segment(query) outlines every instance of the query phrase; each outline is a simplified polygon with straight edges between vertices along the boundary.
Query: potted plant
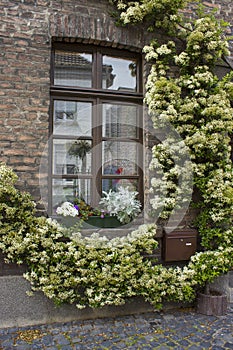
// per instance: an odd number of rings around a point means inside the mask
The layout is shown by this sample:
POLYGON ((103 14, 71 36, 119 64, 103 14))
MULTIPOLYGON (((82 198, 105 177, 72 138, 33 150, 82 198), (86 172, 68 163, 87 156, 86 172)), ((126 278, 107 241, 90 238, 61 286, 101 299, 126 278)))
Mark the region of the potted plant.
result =
POLYGON ((136 199, 138 192, 134 191, 130 191, 128 187, 125 188, 121 186, 115 191, 111 190, 108 192, 103 191, 104 197, 100 200, 100 204, 103 208, 110 216, 114 216, 123 224, 127 224, 131 221, 136 217, 137 217, 141 210, 141 205, 140 201, 136 199))
POLYGON ((197 312, 206 315, 210 316, 211 315, 220 316, 226 314, 227 310, 227 295, 216 290, 212 289, 209 283, 207 283, 203 292, 199 292, 197 296, 197 312))
POLYGON ((217 250, 205 250, 198 252, 192 256, 187 267, 188 273, 191 278, 192 285, 195 286, 197 312, 206 315, 225 315, 227 308, 227 298, 228 284, 229 280, 227 275, 229 270, 233 264, 233 254, 232 256, 233 248, 231 247, 224 247, 220 246, 217 250))
POLYGON ((94 226, 104 228, 112 228, 127 224, 137 216, 140 212, 141 203, 136 199, 137 193, 136 191, 131 191, 127 188, 119 187, 120 188, 116 191, 103 192, 104 196, 99 203, 102 209, 94 208, 87 204, 84 199, 76 198, 71 202, 65 202, 57 208, 56 213, 61 217, 61 221, 65 226, 70 227, 75 225, 84 228, 90 228, 90 226, 94 226))
POLYGON ((232 257, 231 248, 227 248, 219 247, 219 249, 214 251, 206 250, 198 253, 192 257, 189 266, 191 267, 195 265, 195 272, 193 276, 194 284, 196 280, 198 286, 197 293, 197 312, 202 314, 209 315, 214 315, 218 316, 226 314, 227 309, 227 298, 225 284, 221 282, 225 279, 230 266, 232 265, 232 257), (226 265, 227 262, 230 265, 226 265))
POLYGON ((96 209, 87 204, 84 199, 80 198, 76 198, 71 202, 65 202, 60 205, 56 210, 56 212, 59 216, 61 223, 67 227, 75 226, 75 228, 79 228, 87 226, 85 222, 93 226, 102 227, 104 226, 100 223, 102 222, 97 219, 102 219, 102 212, 98 209, 96 209))
POLYGON ((72 203, 68 201, 65 201, 67 202, 63 202, 58 208, 57 206, 56 212, 58 215, 59 216, 58 221, 65 226, 68 227, 79 225, 80 227, 80 220, 78 220, 79 215, 79 211, 77 206, 72 203))

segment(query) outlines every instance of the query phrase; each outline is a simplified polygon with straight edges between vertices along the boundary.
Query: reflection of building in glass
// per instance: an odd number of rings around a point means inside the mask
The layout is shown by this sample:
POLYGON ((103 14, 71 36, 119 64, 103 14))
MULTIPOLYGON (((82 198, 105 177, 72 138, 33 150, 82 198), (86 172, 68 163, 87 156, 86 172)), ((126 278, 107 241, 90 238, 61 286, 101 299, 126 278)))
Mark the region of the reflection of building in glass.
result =
MULTIPOLYGON (((137 143, 138 131, 138 109, 136 105, 122 104, 103 104, 103 134, 104 138, 103 147, 103 175, 111 174, 117 178, 107 179, 103 179, 102 184, 102 189, 107 192, 110 189, 116 190, 118 185, 122 185, 121 180, 116 176, 123 175, 130 176, 138 174, 138 147, 137 143)), ((129 180, 126 185, 133 184, 129 180)))
POLYGON ((88 135, 91 136, 92 120, 92 103, 77 101, 54 100, 54 132, 59 135, 86 136, 88 135))
POLYGON ((54 165, 54 173, 60 175, 69 174, 67 175, 82 173, 91 173, 91 156, 90 152, 92 147, 91 141, 87 141, 81 140, 77 141, 73 140, 74 141, 68 140, 59 140, 59 142, 55 141, 53 150, 54 156, 53 155, 54 165), (77 142, 83 143, 83 150, 77 151, 76 154, 73 150, 77 142))
POLYGON ((56 85, 75 86, 77 85, 87 87, 91 87, 92 69, 92 54, 80 54, 76 52, 70 52, 60 51, 56 50, 55 55, 55 61, 54 84, 56 85))
POLYGON ((112 65, 108 65, 104 64, 102 66, 102 88, 106 88, 107 89, 113 86, 114 78, 115 80, 116 75, 112 74, 113 70, 113 69, 112 65))
POLYGON ((103 55, 102 72, 103 75, 102 80, 102 88, 107 89, 111 89, 121 91, 130 91, 135 92, 137 87, 137 83, 136 74, 137 66, 136 61, 130 59, 110 56, 106 55, 103 55), (105 78, 108 74, 114 72, 114 80, 112 82, 105 78))
MULTIPOLYGON (((92 145, 91 141, 81 140, 78 141, 74 140, 57 140, 54 142, 53 155, 53 169, 54 174, 63 176, 68 175, 70 176, 80 174, 87 174, 91 173, 91 153, 90 153, 92 145), (76 145, 78 146, 76 150, 76 145)), ((53 195, 54 204, 64 201, 63 195, 65 194, 66 200, 73 200, 71 199, 78 196, 90 201, 91 190, 90 189, 90 180, 84 179, 72 178, 60 180, 58 179, 54 180, 53 195), (61 189, 61 185, 62 187, 62 192, 61 189)))
MULTIPOLYGON (((54 84, 56 85, 73 86, 92 87, 92 54, 83 53, 59 51, 57 50, 55 54, 55 69, 54 84)), ((112 86, 115 75, 112 74, 113 68, 111 65, 103 65, 102 69, 103 87, 108 88, 112 86)))
POLYGON ((138 127, 138 105, 131 101, 132 94, 137 92, 137 60, 134 55, 127 55, 123 57, 115 57, 109 49, 103 50, 111 55, 104 54, 96 47, 89 46, 84 52, 73 50, 69 44, 67 48, 63 47, 54 48, 53 63, 53 91, 59 90, 59 95, 54 92, 53 105, 53 126, 52 195, 52 208, 56 207, 61 198, 61 192, 65 195, 66 199, 76 196, 83 197, 90 205, 97 206, 103 190, 115 189, 120 185, 138 189, 138 146, 139 142, 138 127), (70 151, 81 144, 88 145, 88 150, 83 158, 80 152, 84 149, 80 149, 75 153, 70 151))

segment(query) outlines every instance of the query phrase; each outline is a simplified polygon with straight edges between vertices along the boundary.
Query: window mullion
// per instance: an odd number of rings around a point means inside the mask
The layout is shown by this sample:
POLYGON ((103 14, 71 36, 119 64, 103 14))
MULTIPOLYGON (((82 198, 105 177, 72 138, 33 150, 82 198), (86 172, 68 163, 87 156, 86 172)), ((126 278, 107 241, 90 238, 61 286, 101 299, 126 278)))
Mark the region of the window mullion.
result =
POLYGON ((93 127, 92 131, 93 139, 92 158, 93 170, 93 182, 92 186, 93 192, 93 205, 98 205, 101 195, 101 183, 102 181, 100 175, 102 171, 102 110, 100 102, 101 101, 97 98, 95 103, 93 107, 93 127))
POLYGON ((102 53, 97 50, 95 54, 95 68, 96 76, 95 74, 96 82, 95 80, 96 85, 94 86, 98 89, 101 89, 102 87, 102 53))

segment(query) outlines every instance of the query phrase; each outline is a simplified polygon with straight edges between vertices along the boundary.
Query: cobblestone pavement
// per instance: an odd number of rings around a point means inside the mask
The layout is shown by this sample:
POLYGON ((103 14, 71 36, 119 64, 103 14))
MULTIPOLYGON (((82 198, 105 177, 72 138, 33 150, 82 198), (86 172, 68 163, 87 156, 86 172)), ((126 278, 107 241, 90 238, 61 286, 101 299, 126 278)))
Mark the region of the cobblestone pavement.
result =
POLYGON ((126 316, 93 320, 76 321, 60 324, 59 323, 53 324, 28 327, 0 329, 0 350, 32 350, 36 349, 59 350, 85 350, 89 349, 96 350, 104 349, 113 350, 142 350, 153 349, 166 350, 170 349, 175 350, 189 349, 190 350, 209 349, 214 350, 229 349, 233 349, 233 303, 228 306, 228 313, 224 316, 207 316, 198 314, 192 309, 188 309, 165 312, 148 313, 131 316, 126 316))

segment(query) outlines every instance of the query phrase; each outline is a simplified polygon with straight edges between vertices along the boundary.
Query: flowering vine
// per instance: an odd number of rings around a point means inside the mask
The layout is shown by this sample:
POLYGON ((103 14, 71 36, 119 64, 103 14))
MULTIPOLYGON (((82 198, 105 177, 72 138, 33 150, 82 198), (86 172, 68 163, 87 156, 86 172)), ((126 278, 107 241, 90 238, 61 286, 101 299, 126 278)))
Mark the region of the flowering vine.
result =
POLYGON ((177 37, 180 41, 171 40, 161 45, 154 41, 144 49, 147 60, 153 64, 147 82, 147 91, 145 100, 148 105, 154 127, 171 124, 182 139, 177 146, 173 133, 165 142, 154 145, 151 169, 158 173, 159 177, 152 180, 152 190, 155 196, 151 203, 155 210, 161 207, 161 217, 168 218, 174 209, 187 200, 186 191, 190 189, 188 179, 189 172, 182 174, 182 169, 192 168, 194 184, 199 193, 199 199, 196 204, 200 210, 196 223, 202 238, 202 245, 206 251, 196 253, 185 267, 165 267, 146 258, 159 245, 155 239, 156 225, 143 225, 126 237, 110 239, 95 234, 90 237, 83 237, 79 232, 66 239, 66 230, 53 221, 35 216, 35 206, 29 194, 20 192, 15 186, 18 177, 5 164, 0 165, 0 247, 8 259, 19 263, 26 262, 28 269, 24 277, 30 281, 33 291, 40 290, 58 304, 65 302, 76 303, 79 308, 87 306, 96 307, 113 304, 117 305, 122 304, 131 296, 141 296, 157 308, 164 300, 189 301, 194 300, 196 289, 211 281, 217 276, 228 271, 233 265, 232 231, 233 197, 232 181, 233 177, 229 143, 233 124, 233 112, 230 101, 233 97, 232 73, 220 80, 213 71, 218 59, 228 54, 228 45, 221 26, 213 16, 204 16, 181 26, 178 10, 185 5, 185 1, 169 1, 145 0, 132 2, 125 0, 111 0, 121 13, 120 18, 125 23, 147 22, 150 32, 159 27, 168 28, 168 24, 172 22, 171 29, 177 31, 177 37), (181 155, 189 149, 191 162, 181 155), (183 188, 178 187, 181 174, 185 179, 183 188), (160 202, 161 193, 165 194, 166 199, 160 202), (179 147, 179 159, 174 159, 177 155, 176 148, 179 147))
POLYGON ((110 0, 110 4, 111 3, 115 5, 118 11, 116 15, 118 22, 124 25, 130 23, 137 23, 144 22, 147 26, 149 31, 153 31, 155 27, 156 28, 162 28, 168 30, 171 34, 175 28, 180 21, 182 16, 179 12, 179 10, 184 8, 189 1, 187 0, 168 0, 164 1, 156 0, 142 0, 138 1, 118 0, 110 0))
POLYGON ((96 233, 88 237, 82 236, 80 232, 73 233, 70 237, 66 237, 67 230, 53 220, 35 216, 35 205, 28 193, 21 192, 15 186, 17 178, 13 170, 0 163, 0 248, 4 253, 7 261, 12 261, 22 265, 24 261, 27 265, 27 270, 24 276, 31 284, 31 291, 27 292, 30 296, 36 291, 41 291, 58 305, 65 303, 75 304, 79 309, 88 306, 95 308, 107 305, 123 305, 130 297, 140 296, 157 308, 161 307, 163 302, 167 300, 180 301, 192 301, 195 297, 196 288, 213 279, 228 269, 233 263, 233 248, 221 248, 217 251, 210 251, 199 253, 192 257, 190 263, 183 268, 177 267, 165 267, 147 258, 159 246, 155 238, 156 230, 156 225, 143 225, 126 236, 109 239, 96 233))
MULTIPOLYGON (((209 249, 216 248, 220 245, 229 246, 232 242, 233 191, 232 187, 233 181, 232 162, 230 158, 230 134, 233 128, 233 109, 231 105, 233 86, 231 81, 233 74, 228 74, 224 79, 224 84, 214 73, 214 67, 218 58, 228 54, 228 43, 223 37, 219 23, 213 18, 207 16, 194 21, 192 31, 190 25, 186 33, 186 45, 182 51, 171 41, 158 47, 154 41, 144 49, 148 60, 154 60, 151 72, 148 78, 146 98, 154 125, 170 122, 182 138, 189 151, 193 169, 194 183, 199 192, 200 200, 195 204, 200 208, 200 213, 197 218, 196 224, 202 237, 202 245, 209 249), (176 76, 171 77, 170 67, 176 65, 176 76), (169 60, 170 66, 166 65, 169 60)), ((153 155, 162 167, 165 181, 170 177, 174 188, 177 184, 177 177, 174 177, 174 171, 175 163, 165 161, 170 158, 166 154, 172 154, 172 150, 176 143, 168 150, 165 143, 154 146, 153 155)), ((172 189, 167 195, 175 200, 174 194, 176 190, 172 189)), ((157 168, 156 161, 151 164, 156 171, 157 168)), ((182 40, 185 36, 184 28, 182 28, 182 40)), ((152 186, 156 189, 158 184, 152 182, 152 186)))
MULTIPOLYGON (((224 34, 224 29, 227 24, 222 21, 218 22, 212 14, 206 15, 203 10, 198 9, 200 18, 186 21, 179 19, 174 28, 177 40, 169 40, 162 44, 153 39, 149 45, 144 47, 147 61, 152 65, 147 81, 147 90, 145 99, 155 128, 171 124, 180 136, 188 149, 192 165, 186 161, 185 169, 192 166, 194 185, 199 194, 199 199, 195 205, 201 209, 196 221, 202 240, 202 246, 208 249, 216 248, 220 245, 228 246, 232 244, 233 236, 232 227, 233 205, 233 177, 232 162, 230 158, 230 137, 233 127, 233 110, 231 104, 233 97, 233 71, 220 80, 215 73, 215 67, 219 60, 229 55, 228 42, 224 34)), ((177 203, 187 200, 188 185, 181 189, 179 185, 180 169, 177 168, 177 162, 173 156, 177 151, 177 143, 174 137, 173 142, 169 142, 170 134, 166 140, 153 147, 153 157, 150 168, 161 175, 158 182, 158 176, 150 182, 155 196, 151 201, 152 207, 161 209, 160 217, 168 218, 172 211, 178 207, 177 203)), ((118 7, 121 11, 120 18, 125 24, 139 22, 147 23, 153 20, 153 24, 149 30, 156 32, 159 23, 155 20, 160 18, 163 10, 156 1, 139 1, 135 2, 121 1, 116 1, 118 7)), ((174 14, 170 21, 177 15, 180 3, 170 7, 174 14)), ((181 158, 185 152, 179 152, 181 158)))

